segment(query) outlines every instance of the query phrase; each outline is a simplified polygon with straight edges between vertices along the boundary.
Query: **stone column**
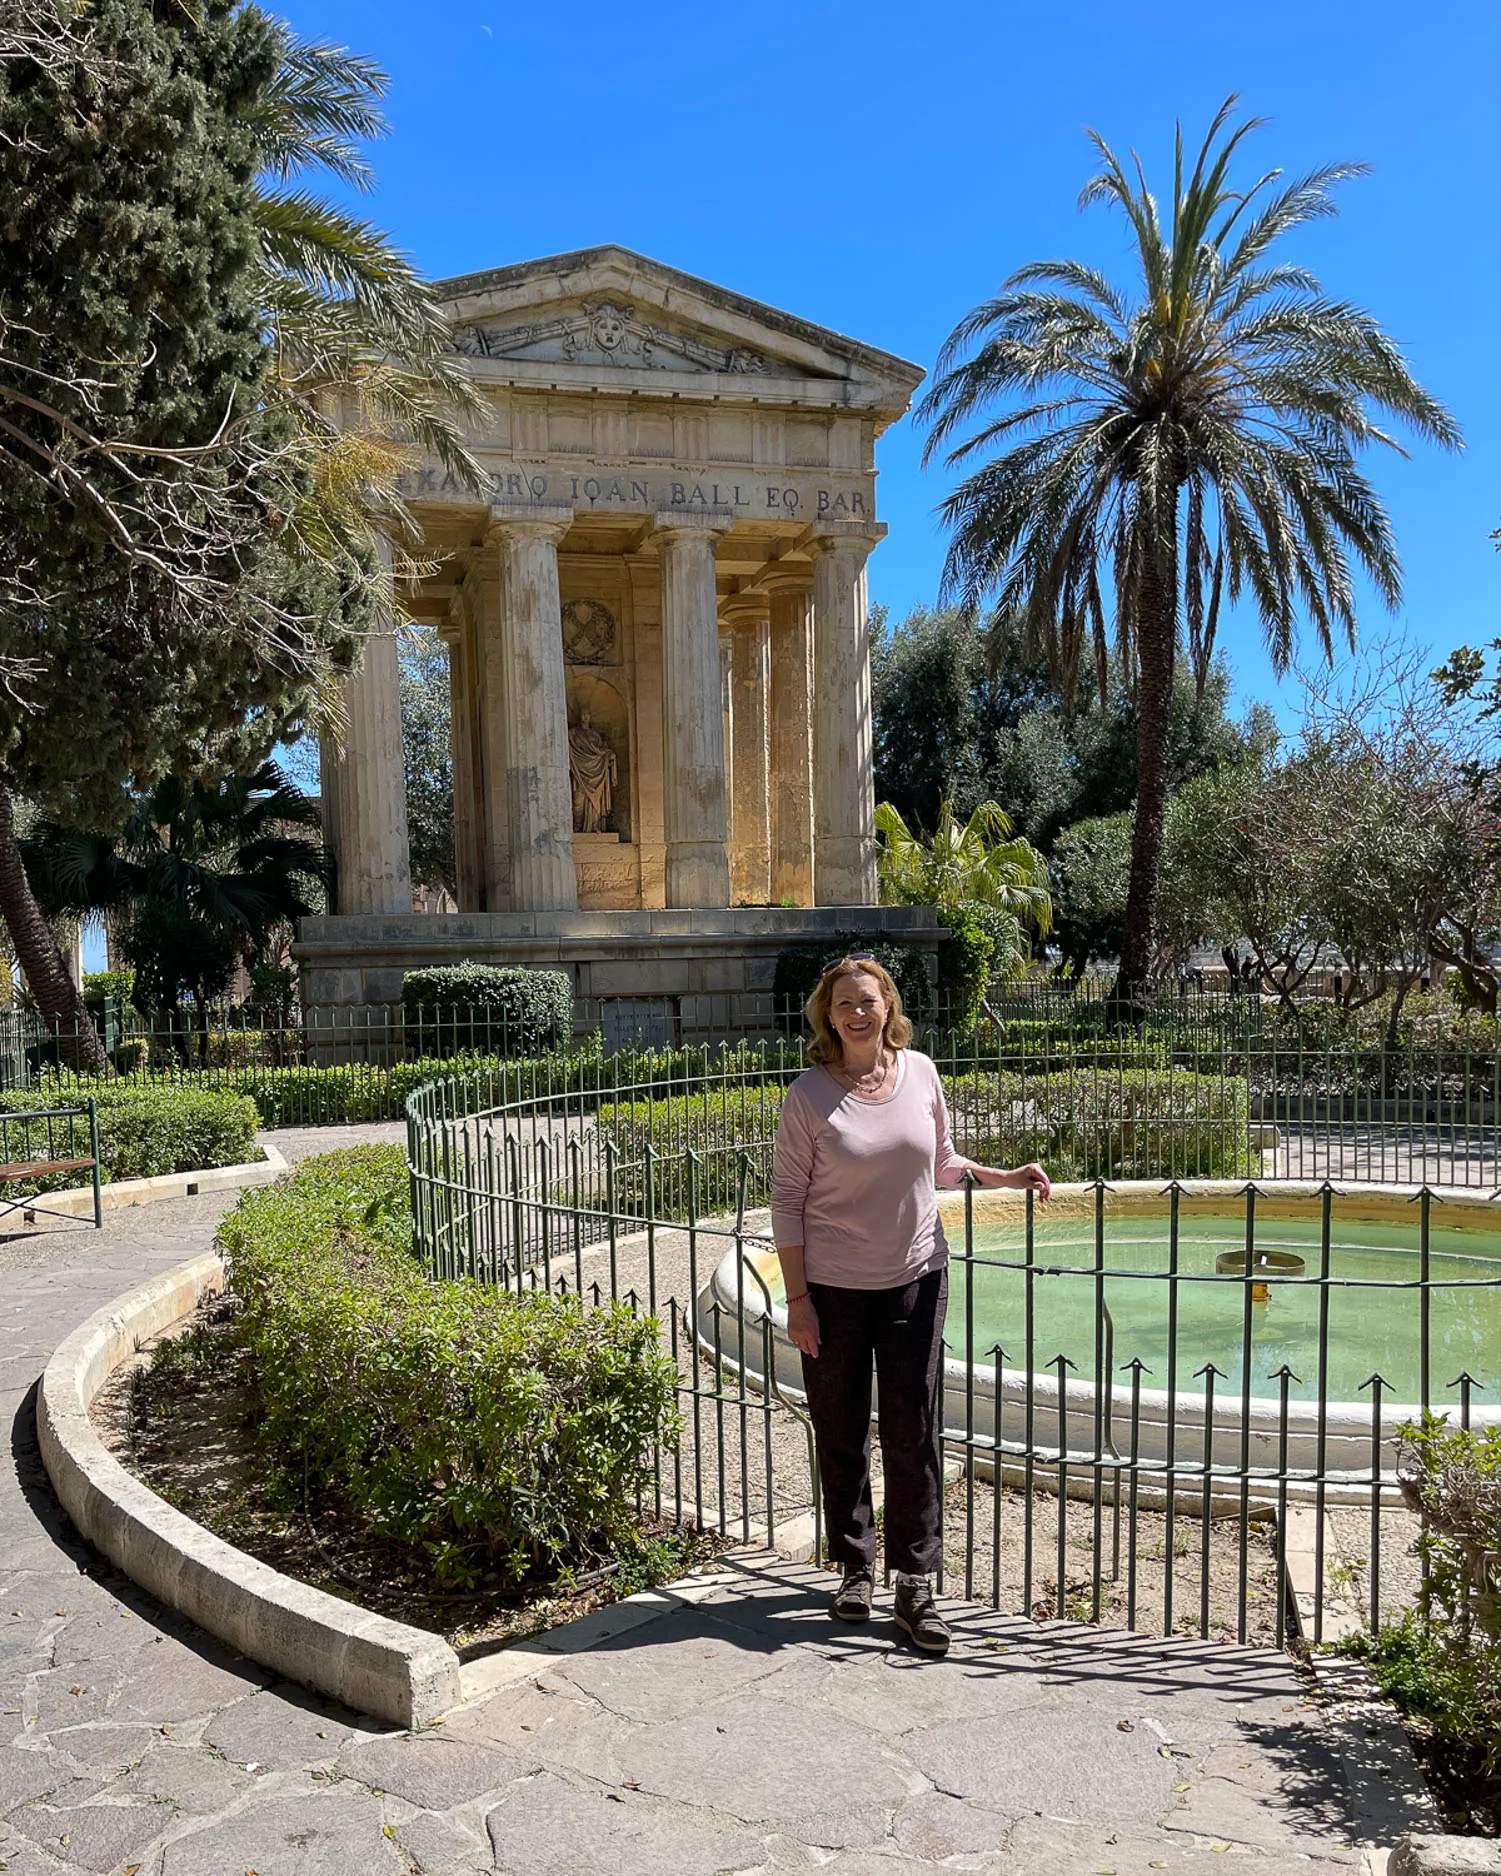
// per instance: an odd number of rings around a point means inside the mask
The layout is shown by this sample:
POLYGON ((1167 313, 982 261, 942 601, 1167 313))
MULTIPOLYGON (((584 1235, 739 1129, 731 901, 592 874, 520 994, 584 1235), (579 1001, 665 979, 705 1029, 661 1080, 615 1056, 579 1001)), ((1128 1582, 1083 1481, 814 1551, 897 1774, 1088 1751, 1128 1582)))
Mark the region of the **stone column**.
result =
POLYGON ((814 582, 814 887, 818 905, 866 905, 877 903, 874 810, 872 718, 865 561, 880 533, 856 524, 826 524, 815 539, 814 582))
POLYGON ((725 756, 721 701, 714 543, 730 519, 712 512, 688 518, 672 511, 658 517, 662 564, 664 783, 664 828, 666 839, 666 902, 668 907, 726 907, 731 901, 726 846, 725 756))
POLYGON ((813 790, 811 692, 813 634, 811 589, 803 582, 782 581, 771 586, 769 681, 770 898, 776 905, 788 901, 800 906, 814 906, 813 853, 813 790))
POLYGON ((769 603, 764 593, 737 595, 721 607, 721 616, 729 628, 731 654, 732 722, 730 833, 730 861, 732 890, 735 903, 765 904, 770 896, 769 777, 768 773, 769 603))
MULTIPOLYGON (((323 770, 336 769, 328 820, 336 829, 337 911, 346 915, 411 914, 412 902, 397 647, 394 627, 372 631, 365 641, 360 666, 341 681, 346 723, 341 746, 323 770)), ((393 552, 383 539, 380 552, 387 579, 391 577, 393 552)))
POLYGON ((499 652, 504 664, 504 705, 506 748, 506 811, 509 834, 512 908, 519 911, 575 909, 577 889, 572 849, 572 809, 569 774, 568 729, 557 555, 557 545, 572 522, 572 510, 538 506, 528 511, 492 509, 492 535, 501 561, 499 652))
POLYGON ((459 911, 472 912, 483 910, 483 842, 475 674, 475 634, 471 608, 462 596, 458 606, 438 630, 448 652, 450 691, 450 745, 453 798, 455 894, 459 911))

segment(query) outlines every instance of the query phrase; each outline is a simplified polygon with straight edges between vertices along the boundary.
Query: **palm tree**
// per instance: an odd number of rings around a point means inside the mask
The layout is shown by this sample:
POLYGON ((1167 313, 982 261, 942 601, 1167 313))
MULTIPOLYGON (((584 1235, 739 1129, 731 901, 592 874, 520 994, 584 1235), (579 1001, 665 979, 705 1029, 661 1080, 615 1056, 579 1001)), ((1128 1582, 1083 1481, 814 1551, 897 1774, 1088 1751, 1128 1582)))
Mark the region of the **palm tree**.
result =
POLYGON ((882 802, 876 809, 876 828, 879 836, 878 861, 882 895, 888 902, 935 905, 941 912, 954 910, 968 901, 988 904, 1045 934, 1051 926, 1049 875, 1045 860, 1025 839, 1014 835, 1011 820, 995 802, 982 802, 962 824, 946 799, 941 805, 933 836, 926 838, 913 834, 894 805, 882 802))
POLYGON ((291 418, 314 472, 312 498, 301 511, 297 540, 318 558, 373 539, 375 531, 410 534, 394 487, 413 447, 438 458, 467 486, 477 487, 482 474, 463 442, 462 420, 484 411, 484 402, 452 346, 444 311, 412 264, 379 229, 311 192, 306 179, 317 172, 364 191, 375 181, 359 144, 384 136, 387 127, 380 105, 389 80, 376 63, 341 46, 304 40, 280 20, 271 22, 279 53, 277 74, 257 101, 251 122, 261 157, 255 204, 261 233, 260 294, 275 344, 274 396, 291 418))
POLYGON ((1299 616, 1306 616, 1326 657, 1356 630, 1352 556, 1389 606, 1400 598, 1400 570, 1389 520, 1356 455, 1369 443, 1398 447, 1375 420, 1387 412, 1446 447, 1461 441, 1453 417, 1417 384, 1397 348, 1366 311, 1326 296, 1306 268, 1269 258, 1281 236, 1333 211, 1332 190, 1363 167, 1332 165, 1289 183, 1273 170, 1247 188, 1231 186, 1231 160, 1256 119, 1232 127, 1233 96, 1220 108, 1190 170, 1178 129, 1169 222, 1165 228, 1136 157, 1129 168, 1091 131, 1102 166, 1079 200, 1115 206, 1130 224, 1141 276, 1132 297, 1094 268, 1069 260, 1034 263, 1009 276, 996 297, 973 308, 949 336, 918 414, 930 427, 924 456, 957 465, 984 458, 941 505, 952 531, 944 587, 972 607, 989 597, 1020 611, 1067 689, 1090 647, 1102 695, 1111 675, 1110 612, 1117 658, 1136 694, 1140 780, 1117 996, 1134 1004, 1147 985, 1167 786, 1168 711, 1180 639, 1202 680, 1210 665, 1222 601, 1251 596, 1277 673, 1287 669, 1299 616))
POLYGON ((41 821, 21 845, 35 900, 48 916, 110 917, 136 973, 138 1001, 174 1021, 183 994, 194 1003, 200 1037, 206 1036, 208 1005, 227 985, 237 962, 252 963, 288 924, 316 910, 325 896, 332 868, 319 838, 320 809, 268 762, 251 775, 232 775, 213 785, 169 776, 142 798, 119 836, 99 835, 41 821))

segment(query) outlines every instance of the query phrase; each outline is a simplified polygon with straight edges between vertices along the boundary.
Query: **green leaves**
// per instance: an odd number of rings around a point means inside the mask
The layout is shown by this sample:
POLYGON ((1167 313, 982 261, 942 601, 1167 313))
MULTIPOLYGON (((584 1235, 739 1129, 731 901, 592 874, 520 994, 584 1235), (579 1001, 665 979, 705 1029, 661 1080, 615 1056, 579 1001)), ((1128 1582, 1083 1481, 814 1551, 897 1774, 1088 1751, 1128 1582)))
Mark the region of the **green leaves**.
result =
MULTIPOLYGON (((254 1140, 260 1119, 254 1102, 237 1094, 201 1088, 103 1083, 88 1085, 97 1107, 102 1175, 111 1180, 155 1177, 170 1173, 246 1163, 261 1156, 254 1140)), ((19 1113, 41 1105, 36 1090, 0 1094, 0 1110, 19 1113)), ((80 1183, 78 1174, 52 1178, 48 1190, 80 1183)), ((20 1131, 12 1129, 12 1148, 20 1141, 20 1131)), ((67 1088, 67 1099, 77 1098, 77 1087, 67 1088)))
POLYGON ((1221 605, 1248 598, 1258 611, 1274 668, 1285 670, 1304 620, 1327 658, 1355 635, 1353 564, 1361 567, 1389 606, 1400 601, 1400 567, 1390 522, 1359 461, 1370 444, 1397 447, 1383 426, 1389 417, 1443 448, 1458 446, 1458 427, 1368 312, 1324 295, 1309 270, 1268 260, 1276 241, 1333 210, 1331 191, 1360 170, 1337 164, 1280 187, 1277 170, 1242 185, 1231 176, 1239 147, 1256 120, 1233 123, 1234 98, 1225 101, 1192 160, 1178 132, 1168 214, 1162 214, 1135 155, 1128 164, 1091 132, 1101 167, 1080 198, 1118 211, 1135 236, 1135 282, 1124 292, 1074 261, 1023 267, 954 327, 917 417, 929 427, 924 456, 968 471, 941 506, 951 533, 944 590, 969 609, 991 599, 1025 617, 1070 705, 1082 656, 1092 649, 1102 695, 1110 673, 1106 611, 1112 611, 1117 665, 1139 704, 1142 807, 1121 953, 1123 987, 1143 988, 1151 950, 1164 784, 1165 723, 1175 660, 1185 640, 1201 690, 1212 667, 1221 605))
POLYGON ((268 1456, 307 1475, 316 1490, 366 1509, 393 1536, 427 1547, 440 1582, 461 1586, 496 1577, 508 1580, 590 1558, 597 1548, 625 1535, 655 1448, 675 1436, 677 1374, 661 1351, 655 1321, 545 1293, 516 1296, 473 1282, 430 1282, 411 1257, 405 1154, 393 1145, 336 1153, 306 1162, 286 1184, 246 1197, 219 1233, 263 1394, 268 1456))
POLYGON ((561 972, 468 963, 406 972, 402 981, 402 1010, 424 1047, 479 1048, 503 1056, 531 1055, 565 1047, 572 1030, 573 1003, 570 979, 561 972))
POLYGON ((942 802, 935 832, 925 840, 912 834, 893 805, 882 802, 876 808, 876 828, 881 842, 878 852, 882 897, 888 902, 935 905, 942 912, 972 900, 1000 908, 1045 934, 1051 927, 1052 911, 1046 862, 1026 840, 1013 838, 1010 820, 996 802, 981 802, 961 824, 949 802, 942 802))

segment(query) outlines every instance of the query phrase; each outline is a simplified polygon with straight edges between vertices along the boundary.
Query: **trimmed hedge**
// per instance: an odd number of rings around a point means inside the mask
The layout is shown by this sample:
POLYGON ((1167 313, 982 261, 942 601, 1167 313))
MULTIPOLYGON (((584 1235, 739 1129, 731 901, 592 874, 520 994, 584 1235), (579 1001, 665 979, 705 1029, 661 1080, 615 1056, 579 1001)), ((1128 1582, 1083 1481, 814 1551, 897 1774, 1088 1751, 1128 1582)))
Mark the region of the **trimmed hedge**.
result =
MULTIPOLYGON (((91 1094, 96 1101, 102 1179, 117 1181, 245 1163, 262 1157, 254 1139, 260 1123, 256 1102, 229 1091, 162 1084, 47 1082, 36 1088, 0 1094, 0 1112, 13 1113, 75 1102, 91 1094)), ((81 1183, 81 1174, 67 1174, 34 1183, 37 1191, 62 1189, 81 1183)), ((31 1126, 39 1158, 47 1156, 44 1122, 31 1126)), ((86 1118, 75 1125, 75 1141, 88 1154, 86 1118)), ((22 1130, 11 1128, 9 1142, 13 1157, 23 1156, 18 1150, 22 1130)), ((19 1186, 9 1188, 19 1197, 19 1186)))
MULTIPOLYGON (((983 1072, 945 1078, 957 1149, 983 1164, 1011 1166, 1039 1160, 1054 1179, 1228 1177, 1260 1171, 1260 1152, 1249 1143, 1249 1092, 1244 1080, 1151 1067, 1092 1075, 1086 1071, 1035 1075, 983 1072)), ((649 1144, 659 1156, 653 1164, 652 1197, 656 1216, 686 1218, 690 1193, 689 1148, 697 1154, 691 1184, 699 1216, 734 1210, 743 1163, 748 1157, 747 1205, 764 1205, 769 1199, 772 1147, 786 1082, 763 1080, 655 1100, 604 1104, 599 1113, 600 1134, 618 1147, 616 1202, 641 1214, 647 1210, 646 1152, 649 1144)))
POLYGON ((1054 1179, 1216 1177, 1248 1176, 1260 1171, 1261 1153, 1250 1141, 1248 1084, 1241 1077, 1200 1075, 1180 1069, 1127 1068, 1096 1073, 1085 1070, 1031 1075, 980 1072, 952 1078, 946 1083, 956 1143, 965 1156, 996 1165, 1041 1161, 1054 1179))
POLYGON ((409 1024, 415 1025, 418 1047, 440 1051, 444 1047, 482 1050, 508 1057, 531 1055, 566 1048, 572 1034, 573 998, 571 978, 563 972, 470 964, 406 972, 402 984, 402 1009, 409 1024))
MULTIPOLYGON (((981 1072, 945 1079, 958 1150, 982 1163, 1009 1166, 1039 1160, 1055 1179, 1244 1176, 1260 1170, 1260 1152, 1250 1144, 1248 1087, 1243 1080, 1148 1067, 1093 1075, 1086 1071, 1033 1075, 981 1072)), ((659 1218, 687 1217, 691 1186, 688 1149, 695 1151, 691 1191, 699 1216, 734 1210, 743 1164, 748 1163, 746 1204, 763 1206, 769 1199, 772 1149, 786 1081, 751 1080, 696 1094, 605 1104, 599 1111, 599 1133, 618 1147, 616 1203, 644 1215, 647 1209, 646 1152, 653 1147, 652 1208, 659 1218)))
POLYGON ((511 1294, 471 1281, 431 1282, 411 1256, 405 1155, 397 1145, 345 1150, 305 1161, 290 1180, 245 1196, 218 1232, 265 1410, 260 1434, 272 1459, 331 1500, 360 1508, 386 1533, 424 1548, 440 1581, 467 1586, 494 1575, 507 1582, 593 1557, 630 1536, 636 1494, 648 1484, 654 1451, 676 1437, 676 1367, 662 1352, 656 1323, 615 1305, 594 1306, 546 1293, 511 1294))
POLYGON ((478 1053, 426 1058, 393 1064, 363 1063, 275 1068, 256 1064, 204 1069, 154 1068, 113 1083, 70 1071, 51 1071, 47 1083, 48 1098, 75 1100, 107 1088, 212 1088, 251 1096, 266 1127, 355 1123, 402 1119, 409 1095, 435 1081, 457 1082, 466 1096, 488 1106, 558 1091, 560 1098, 609 1092, 631 1083, 647 1082, 665 1089, 706 1073, 736 1078, 785 1067, 796 1073, 803 1065, 801 1048, 782 1041, 699 1045, 673 1049, 641 1047, 606 1054, 598 1036, 578 1051, 512 1059, 478 1053))
POLYGON ((602 1104, 598 1120, 600 1137, 617 1146, 616 1203, 625 1210, 648 1216, 647 1148, 662 1156, 653 1163, 650 1183, 651 1215, 686 1219, 692 1199, 697 1216, 732 1211, 737 1205, 742 1166, 749 1159, 745 1201, 750 1208, 767 1204, 770 1195, 771 1153, 787 1081, 745 1081, 690 1095, 668 1093, 659 1099, 602 1104), (699 1155, 690 1175, 689 1148, 699 1155))

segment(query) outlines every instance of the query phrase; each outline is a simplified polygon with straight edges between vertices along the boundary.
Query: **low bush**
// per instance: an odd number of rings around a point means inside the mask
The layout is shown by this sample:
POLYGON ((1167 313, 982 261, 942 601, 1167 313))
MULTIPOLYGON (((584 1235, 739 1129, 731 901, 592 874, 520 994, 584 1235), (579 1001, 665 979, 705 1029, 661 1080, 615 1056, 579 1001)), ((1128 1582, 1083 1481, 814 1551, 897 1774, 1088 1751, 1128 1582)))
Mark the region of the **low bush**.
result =
POLYGON ((1420 1726, 1426 1766, 1448 1804, 1467 1809, 1471 1827, 1486 1834, 1501 1830, 1501 1428, 1463 1429, 1439 1414, 1400 1427, 1399 1479, 1406 1504, 1423 1520, 1416 1546, 1425 1567, 1418 1603, 1383 1624, 1375 1635, 1361 1633, 1340 1644, 1341 1650, 1366 1659, 1379 1686, 1420 1726))
POLYGON ((973 1054, 976 1063, 1014 1071, 1043 1073, 1064 1068, 1090 1069, 1169 1067, 1174 1053, 1162 1040, 1130 1037, 1086 1036, 1041 1032, 1030 1036, 1017 1036, 1009 1028, 996 1033, 982 1024, 971 1036, 954 1038, 952 1049, 935 1048, 935 1056, 973 1054))
POLYGON ((328 1498, 357 1508, 392 1536, 424 1548, 440 1581, 466 1587, 493 1575, 506 1582, 590 1560, 616 1542, 630 1541, 635 1495, 647 1485, 653 1453, 675 1438, 677 1374, 661 1348, 656 1324, 625 1309, 541 1293, 511 1294, 471 1281, 431 1282, 411 1257, 406 1164, 401 1148, 359 1148, 305 1161, 292 1179, 244 1197, 219 1232, 264 1408, 262 1436, 272 1460, 328 1498))
POLYGON ((424 1050, 479 1050, 508 1057, 534 1055, 567 1047, 572 1035, 573 1001, 571 978, 560 972, 467 964, 406 972, 402 985, 403 1014, 418 1046, 424 1050))
MULTIPOLYGON (((1030 1075, 991 1070, 945 1078, 954 1135, 959 1151, 983 1164, 1013 1166, 1037 1159, 1057 1179, 1245 1176, 1260 1170, 1260 1152, 1250 1143, 1248 1090, 1245 1081, 1159 1067, 1129 1067, 1098 1075, 1083 1071, 1030 1075)), ((601 1105, 599 1134, 617 1146, 616 1203, 643 1215, 647 1209, 647 1147, 654 1148, 650 1203, 659 1218, 686 1218, 691 1190, 699 1216, 734 1210, 746 1165, 746 1203, 763 1206, 769 1198, 772 1148, 787 1078, 745 1080, 700 1092, 601 1105)))
MULTIPOLYGON (((356 1123, 403 1118, 407 1099, 417 1089, 434 1082, 452 1083, 459 1106, 488 1106, 549 1095, 588 1096, 640 1085, 669 1091, 705 1074, 738 1078, 803 1066, 800 1046, 780 1041, 629 1049, 606 1054, 598 1034, 580 1049, 514 1060, 478 1053, 387 1063, 369 1062, 278 1067, 242 1062, 225 1068, 181 1069, 168 1064, 146 1069, 143 1048, 122 1042, 115 1061, 132 1087, 227 1089, 253 1098, 265 1127, 356 1123)), ((117 1084, 67 1070, 53 1070, 46 1085, 60 1098, 75 1099, 117 1084)))
POLYGON ((643 1216, 681 1218, 733 1211, 738 1203, 742 1168, 746 1168, 745 1200, 749 1208, 767 1204, 770 1188, 771 1154, 787 1080, 759 1080, 728 1083, 706 1092, 603 1104, 598 1119, 600 1138, 616 1146, 615 1202, 619 1208, 643 1216), (652 1165, 648 1171, 647 1148, 653 1149, 652 1165))
POLYGON ((1009 1165, 1039 1160, 1054 1179, 1215 1177, 1245 1176, 1260 1171, 1261 1152, 1250 1143, 1248 1086, 1242 1078, 1206 1076, 1179 1069, 1125 1067, 1097 1073, 1084 1069, 1028 1075, 1005 1070, 973 1073, 951 1078, 947 1084, 954 1135, 960 1152, 983 1163, 1009 1165))
MULTIPOLYGON (((134 1179, 242 1163, 261 1157, 254 1138, 261 1121, 254 1101, 224 1090, 145 1083, 103 1082, 83 1087, 48 1081, 32 1089, 0 1094, 0 1112, 13 1113, 77 1102, 84 1092, 94 1097, 98 1119, 101 1177, 110 1180, 134 1179)), ((28 1131, 34 1151, 16 1152, 23 1130, 12 1125, 7 1143, 13 1157, 53 1157, 46 1145, 46 1123, 31 1123, 28 1131)), ((72 1149, 54 1156, 75 1157, 88 1153, 86 1121, 80 1121, 71 1128, 72 1149)), ((57 1175, 36 1185, 38 1191, 59 1189, 81 1183, 79 1174, 57 1175)))
POLYGON ((85 1002, 92 1008, 96 1006, 101 1012, 107 999, 115 999, 122 1007, 130 1004, 134 987, 134 971, 129 969, 85 972, 82 985, 85 1002))
POLYGON ((938 1001, 948 1024, 961 1033, 972 1027, 989 983, 996 952, 996 940, 989 921, 971 906, 960 906, 942 914, 949 935, 940 944, 938 954, 938 1001))

